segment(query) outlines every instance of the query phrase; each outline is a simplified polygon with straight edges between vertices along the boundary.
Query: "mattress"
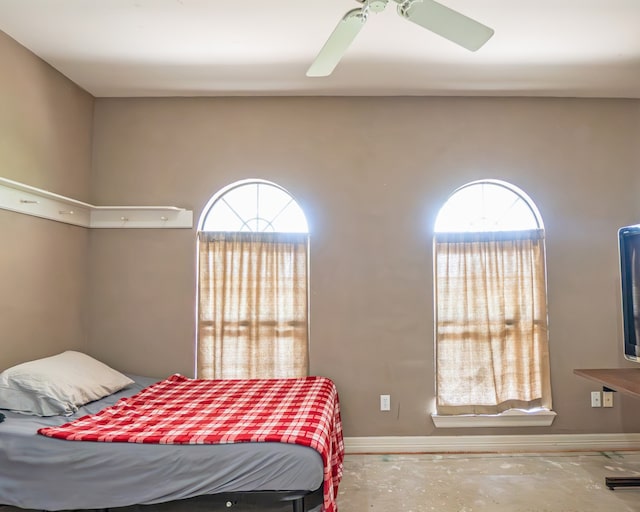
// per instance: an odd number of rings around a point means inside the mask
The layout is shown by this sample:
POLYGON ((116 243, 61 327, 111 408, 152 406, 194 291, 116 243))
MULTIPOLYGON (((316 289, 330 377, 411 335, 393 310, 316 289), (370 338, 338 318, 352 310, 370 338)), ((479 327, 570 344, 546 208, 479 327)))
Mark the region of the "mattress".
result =
POLYGON ((130 376, 136 383, 124 390, 87 405, 71 416, 37 417, 4 412, 6 419, 0 425, 0 504, 35 509, 52 510, 111 508, 141 504, 154 504, 212 494, 278 491, 294 491, 313 492, 323 484, 323 462, 319 453, 312 448, 288 443, 250 443, 195 445, 173 445, 68 441, 50 438, 37 434, 38 428, 63 424, 87 414, 93 414, 123 397, 132 395, 158 380, 142 377, 130 376))

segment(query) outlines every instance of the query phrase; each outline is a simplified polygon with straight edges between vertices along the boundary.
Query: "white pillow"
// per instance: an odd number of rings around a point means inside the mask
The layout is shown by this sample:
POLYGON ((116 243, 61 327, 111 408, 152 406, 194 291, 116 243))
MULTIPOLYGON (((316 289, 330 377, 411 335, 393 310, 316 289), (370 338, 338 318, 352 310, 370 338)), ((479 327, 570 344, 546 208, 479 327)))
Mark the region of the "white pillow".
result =
POLYGON ((131 379, 106 365, 87 355, 76 351, 66 351, 60 354, 20 364, 0 372, 0 409, 7 409, 14 412, 40 416, 69 415, 77 411, 78 407, 116 392, 133 383, 131 379))

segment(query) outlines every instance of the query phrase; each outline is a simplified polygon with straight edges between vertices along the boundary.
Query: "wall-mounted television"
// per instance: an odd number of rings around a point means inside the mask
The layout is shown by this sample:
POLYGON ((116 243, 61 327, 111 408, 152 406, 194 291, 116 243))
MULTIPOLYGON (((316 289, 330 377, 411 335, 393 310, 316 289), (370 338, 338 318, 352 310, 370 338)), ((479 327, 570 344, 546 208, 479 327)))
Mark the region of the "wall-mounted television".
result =
POLYGON ((622 310, 624 353, 624 357, 630 361, 640 362, 640 225, 622 227, 618 230, 622 300, 622 310))

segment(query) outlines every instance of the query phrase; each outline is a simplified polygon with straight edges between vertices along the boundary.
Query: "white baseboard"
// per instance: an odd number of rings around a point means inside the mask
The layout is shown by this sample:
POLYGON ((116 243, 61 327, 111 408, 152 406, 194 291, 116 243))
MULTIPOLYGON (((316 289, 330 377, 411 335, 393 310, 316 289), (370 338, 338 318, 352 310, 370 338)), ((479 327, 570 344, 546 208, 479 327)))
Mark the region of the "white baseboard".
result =
POLYGON ((640 450, 640 433, 615 433, 613 434, 568 434, 465 436, 391 436, 369 437, 344 437, 345 449, 347 454, 370 453, 444 453, 479 452, 490 453, 513 452, 579 451, 599 451, 640 450))

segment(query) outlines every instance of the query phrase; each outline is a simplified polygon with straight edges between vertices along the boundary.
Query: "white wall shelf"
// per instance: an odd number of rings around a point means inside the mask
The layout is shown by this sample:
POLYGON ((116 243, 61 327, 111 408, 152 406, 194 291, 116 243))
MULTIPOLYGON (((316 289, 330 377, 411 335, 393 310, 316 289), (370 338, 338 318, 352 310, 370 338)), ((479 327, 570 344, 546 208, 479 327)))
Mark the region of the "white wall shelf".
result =
POLYGON ((172 206, 96 206, 40 189, 5 178, 0 177, 0 209, 4 209, 25 214, 89 228, 193 228, 193 212, 185 209, 172 206))

